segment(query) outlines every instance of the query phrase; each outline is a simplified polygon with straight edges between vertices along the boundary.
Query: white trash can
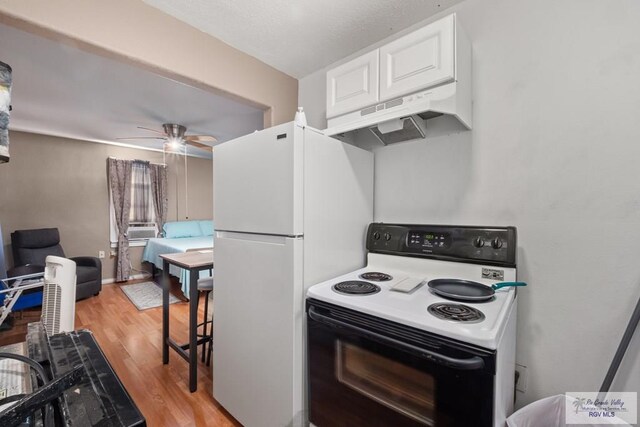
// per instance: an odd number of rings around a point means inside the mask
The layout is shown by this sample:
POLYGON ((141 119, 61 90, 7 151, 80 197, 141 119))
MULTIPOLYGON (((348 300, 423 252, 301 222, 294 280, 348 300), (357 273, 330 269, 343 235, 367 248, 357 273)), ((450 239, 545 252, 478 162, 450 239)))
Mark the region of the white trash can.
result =
POLYGON ((591 426, 630 425, 616 417, 606 419, 602 419, 603 423, 593 424, 593 420, 585 420, 585 424, 566 424, 566 407, 573 408, 575 399, 570 396, 562 395, 556 395, 551 397, 545 398, 534 402, 522 408, 511 415, 507 420, 508 427, 552 427, 591 426))

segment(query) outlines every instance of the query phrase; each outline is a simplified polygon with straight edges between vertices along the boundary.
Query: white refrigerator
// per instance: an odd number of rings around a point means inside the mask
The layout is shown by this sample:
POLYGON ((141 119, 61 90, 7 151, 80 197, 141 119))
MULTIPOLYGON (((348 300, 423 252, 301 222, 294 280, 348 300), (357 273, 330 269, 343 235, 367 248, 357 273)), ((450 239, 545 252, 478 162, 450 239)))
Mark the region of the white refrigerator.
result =
POLYGON ((213 157, 214 181, 214 217, 216 225, 214 308, 213 394, 216 400, 246 427, 304 425, 306 421, 306 371, 304 307, 306 290, 314 284, 364 266, 366 229, 373 217, 373 154, 324 135, 318 130, 287 123, 245 136, 216 146, 213 157))

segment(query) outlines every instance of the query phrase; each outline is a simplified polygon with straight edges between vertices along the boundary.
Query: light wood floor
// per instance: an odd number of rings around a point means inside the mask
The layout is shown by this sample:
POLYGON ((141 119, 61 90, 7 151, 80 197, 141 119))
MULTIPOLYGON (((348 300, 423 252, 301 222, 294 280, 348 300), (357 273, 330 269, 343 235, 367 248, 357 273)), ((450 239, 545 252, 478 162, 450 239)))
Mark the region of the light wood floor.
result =
MULTIPOLYGON (((76 302, 76 329, 86 328, 92 331, 111 364, 147 421, 147 426, 240 426, 212 397, 212 369, 199 361, 198 372, 198 390, 192 394, 188 390, 188 364, 171 349, 169 365, 162 365, 161 344, 161 307, 138 311, 120 289, 120 284, 104 285, 99 296, 76 302)), ((187 342, 188 302, 179 302, 171 306, 170 336, 180 342, 187 342)), ((23 341, 25 336, 27 323, 39 320, 39 311, 32 310, 24 313, 22 317, 17 319, 12 330, 0 333, 0 345, 23 341)), ((199 306, 201 320, 205 300, 201 300, 199 306)))

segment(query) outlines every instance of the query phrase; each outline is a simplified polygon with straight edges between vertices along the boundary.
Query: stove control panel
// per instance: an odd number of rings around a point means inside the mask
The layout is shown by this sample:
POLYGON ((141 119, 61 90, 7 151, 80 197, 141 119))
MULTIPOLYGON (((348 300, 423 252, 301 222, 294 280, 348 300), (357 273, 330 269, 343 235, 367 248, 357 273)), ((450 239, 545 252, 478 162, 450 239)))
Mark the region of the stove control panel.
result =
POLYGON ((420 249, 425 248, 429 249, 438 248, 448 248, 451 244, 451 235, 448 233, 429 231, 418 231, 409 231, 407 246, 411 248, 415 248, 420 249))
POLYGON ((478 263, 490 265, 509 266, 516 266, 516 250, 517 244, 515 227, 484 227, 433 225, 418 225, 373 223, 369 226, 367 238, 367 249, 371 252, 377 252, 405 256, 415 256, 453 261, 478 263))

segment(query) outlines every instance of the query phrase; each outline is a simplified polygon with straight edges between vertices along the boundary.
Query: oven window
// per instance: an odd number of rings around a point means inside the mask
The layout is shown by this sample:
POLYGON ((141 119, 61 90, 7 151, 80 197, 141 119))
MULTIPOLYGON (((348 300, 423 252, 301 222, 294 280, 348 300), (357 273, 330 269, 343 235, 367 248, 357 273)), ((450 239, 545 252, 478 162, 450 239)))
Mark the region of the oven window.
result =
POLYGON ((336 339, 336 355, 335 362, 336 377, 339 382, 403 415, 407 416, 424 425, 433 426, 435 410, 435 382, 433 377, 427 373, 346 342, 336 339))

